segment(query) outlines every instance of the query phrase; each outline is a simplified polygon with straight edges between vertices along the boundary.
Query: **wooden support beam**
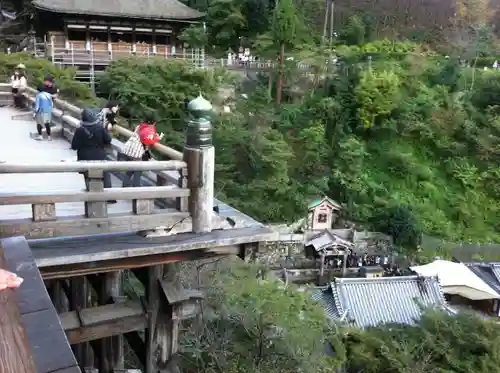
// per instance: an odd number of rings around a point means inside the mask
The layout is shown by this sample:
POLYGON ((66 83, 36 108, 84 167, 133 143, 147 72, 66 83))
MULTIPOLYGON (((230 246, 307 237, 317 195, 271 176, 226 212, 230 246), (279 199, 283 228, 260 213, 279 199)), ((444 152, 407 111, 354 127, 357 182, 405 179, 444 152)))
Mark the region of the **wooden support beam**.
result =
POLYGON ((194 260, 222 255, 234 255, 237 251, 237 247, 232 246, 217 248, 217 252, 206 252, 198 250, 187 251, 175 253, 171 253, 167 252, 163 254, 126 258, 113 260, 95 261, 89 262, 39 268, 44 279, 64 278, 92 274, 101 273, 125 269, 130 269, 147 267, 153 265, 164 264, 173 262, 194 260))
POLYGON ((145 289, 148 311, 148 323, 145 335, 145 360, 144 373, 157 373, 159 370, 157 355, 158 347, 159 347, 157 342, 161 337, 156 335, 159 320, 161 320, 160 310, 161 306, 160 293, 160 280, 163 276, 163 265, 159 265, 148 268, 148 282, 146 285, 145 289))
POLYGON ((69 303, 68 298, 69 295, 65 288, 68 287, 64 280, 52 280, 50 284, 50 296, 55 308, 58 313, 61 313, 67 311, 69 303))
MULTIPOLYGON (((182 302, 175 305, 168 302, 165 290, 169 285, 175 290, 180 289, 177 264, 169 264, 167 265, 152 267, 149 270, 148 283, 146 287, 146 296, 148 303, 148 328, 146 329, 145 346, 146 353, 145 364, 145 373, 153 373, 171 371, 176 371, 176 357, 178 350, 178 338, 181 319, 176 311, 176 305, 180 306, 182 302)), ((176 296, 172 297, 181 299, 176 296)))
POLYGON ((259 242, 250 242, 248 243, 244 243, 240 245, 240 250, 238 254, 238 257, 248 263, 253 262, 256 260, 258 251, 259 251, 259 242))
POLYGON ((66 312, 59 315, 62 325, 71 344, 78 344, 108 337, 145 329, 146 325, 146 316, 142 305, 138 302, 127 301, 121 304, 110 304, 91 308, 81 309, 79 319, 77 311, 66 312), (82 325, 80 322, 81 317, 82 325))
POLYGON ((146 358, 145 360, 146 354, 145 343, 137 331, 133 331, 124 334, 124 337, 127 343, 134 353, 139 361, 142 367, 144 368, 146 364, 146 358))
MULTIPOLYGON (((36 373, 37 371, 26 331, 22 322, 16 290, 12 289, 0 290, 0 371, 3 373, 36 373)), ((0 246, 0 269, 7 270, 7 263, 3 250, 0 246)))
MULTIPOLYGON (((70 291, 71 295, 69 298, 71 299, 70 308, 73 311, 78 312, 88 306, 88 287, 86 282, 85 277, 77 277, 73 278, 69 281, 70 287, 70 291)), ((86 367, 93 366, 93 362, 90 355, 90 346, 86 343, 83 342, 78 344, 74 344, 70 341, 75 356, 82 370, 86 367)))
MULTIPOLYGON (((124 366, 124 354, 123 338, 120 333, 104 338, 100 341, 101 347, 100 373, 111 373, 115 369, 122 369, 124 366)), ((113 303, 113 300, 122 296, 122 272, 120 271, 106 273, 100 276, 102 280, 98 295, 99 295, 99 304, 113 303)))

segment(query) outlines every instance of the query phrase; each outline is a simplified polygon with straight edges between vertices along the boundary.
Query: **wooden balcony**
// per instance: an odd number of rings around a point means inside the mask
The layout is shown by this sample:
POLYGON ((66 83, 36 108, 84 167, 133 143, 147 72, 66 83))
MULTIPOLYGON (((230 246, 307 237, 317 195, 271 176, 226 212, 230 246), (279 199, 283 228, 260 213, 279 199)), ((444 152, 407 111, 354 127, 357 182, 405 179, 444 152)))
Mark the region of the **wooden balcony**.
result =
POLYGON ((56 63, 75 66, 82 65, 107 65, 112 61, 116 59, 128 57, 148 58, 152 57, 173 58, 192 58, 193 54, 191 50, 180 48, 174 48, 170 45, 163 45, 161 44, 154 46, 150 44, 140 43, 135 44, 135 49, 133 43, 117 42, 113 43, 101 42, 93 42, 87 45, 86 41, 70 41, 68 46, 62 43, 48 43, 45 47, 45 55, 56 63))

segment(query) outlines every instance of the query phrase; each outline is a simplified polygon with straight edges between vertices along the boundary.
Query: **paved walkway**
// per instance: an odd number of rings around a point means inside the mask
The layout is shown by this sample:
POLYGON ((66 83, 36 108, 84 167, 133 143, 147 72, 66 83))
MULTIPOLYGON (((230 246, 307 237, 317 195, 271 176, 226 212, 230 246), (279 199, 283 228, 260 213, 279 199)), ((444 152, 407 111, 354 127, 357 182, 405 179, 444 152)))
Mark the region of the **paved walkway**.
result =
MULTIPOLYGON (((34 120, 26 120, 12 119, 12 115, 19 115, 19 112, 11 108, 0 108, 0 121, 6 129, 0 136, 0 161, 24 163, 56 162, 61 161, 76 161, 76 153, 70 149, 67 140, 56 138, 51 141, 38 141, 31 138, 30 133, 36 131, 36 125, 34 120)), ((0 197, 5 193, 21 193, 40 191, 83 190, 85 186, 83 176, 77 173, 47 173, 43 174, 0 174, 0 197)), ((12 206, 0 206, 0 219, 16 219, 31 218, 31 205, 16 205, 12 206)), ((84 215, 84 204, 79 202, 73 203, 62 203, 56 204, 57 216, 84 215)), ((131 212, 131 202, 121 201, 114 205, 109 205, 109 213, 131 212)), ((113 177, 113 186, 118 187, 122 185, 117 178, 113 177)), ((23 118, 29 118, 29 113, 23 118)))

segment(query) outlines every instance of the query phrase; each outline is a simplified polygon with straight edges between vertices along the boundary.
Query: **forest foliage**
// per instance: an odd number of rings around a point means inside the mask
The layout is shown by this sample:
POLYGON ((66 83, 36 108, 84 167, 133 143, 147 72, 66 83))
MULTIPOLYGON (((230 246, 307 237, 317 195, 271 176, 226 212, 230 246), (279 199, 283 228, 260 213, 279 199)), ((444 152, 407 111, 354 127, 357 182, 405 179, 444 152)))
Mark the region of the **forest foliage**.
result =
MULTIPOLYGON (((500 74, 492 70, 485 71, 461 66, 458 60, 438 55, 417 44, 377 40, 361 45, 337 45, 337 54, 344 62, 333 75, 316 86, 293 78, 294 71, 290 71, 284 88, 285 100, 278 108, 274 106, 264 84, 248 94, 248 99, 236 97, 232 105, 232 113, 214 115, 214 141, 217 151, 217 197, 265 222, 291 222, 303 216, 309 199, 324 193, 346 205, 346 216, 356 221, 380 226, 379 215, 391 209, 406 209, 414 230, 453 240, 495 241, 499 239, 497 221, 500 191, 497 185, 500 131, 500 74), (294 89, 303 90, 298 101, 293 93, 294 89)), ((109 93, 118 97, 137 118, 144 109, 155 108, 162 118, 160 125, 171 145, 181 146, 185 116, 185 100, 195 96, 200 92, 214 100, 220 81, 214 74, 191 70, 179 62, 153 62, 143 65, 131 60, 113 63, 102 80, 109 93)))

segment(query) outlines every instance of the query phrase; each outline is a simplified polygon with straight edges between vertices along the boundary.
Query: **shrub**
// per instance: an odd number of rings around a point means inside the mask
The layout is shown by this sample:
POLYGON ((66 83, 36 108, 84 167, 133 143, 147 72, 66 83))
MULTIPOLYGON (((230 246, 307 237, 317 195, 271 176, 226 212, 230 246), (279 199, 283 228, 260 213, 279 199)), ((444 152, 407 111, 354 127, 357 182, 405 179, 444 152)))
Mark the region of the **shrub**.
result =
POLYGON ((121 113, 131 118, 141 119, 147 111, 155 111, 159 119, 157 123, 159 130, 165 133, 165 141, 169 144, 182 144, 183 138, 183 131, 187 114, 186 107, 187 102, 201 94, 209 101, 213 101, 216 93, 219 81, 219 76, 200 69, 193 69, 191 64, 187 61, 156 59, 147 60, 123 59, 114 62, 109 66, 100 81, 100 89, 102 93, 120 102, 122 107, 121 113))
POLYGON ((40 58, 35 58, 26 53, 15 53, 13 54, 0 54, 0 75, 3 76, 5 81, 8 81, 14 69, 19 63, 23 63, 26 67, 26 71, 28 83, 31 87, 36 87, 42 83, 45 75, 50 74, 54 77, 60 90, 61 96, 71 102, 77 105, 97 105, 101 102, 93 95, 89 86, 82 82, 76 80, 77 68, 62 68, 55 65, 46 59, 40 58))

